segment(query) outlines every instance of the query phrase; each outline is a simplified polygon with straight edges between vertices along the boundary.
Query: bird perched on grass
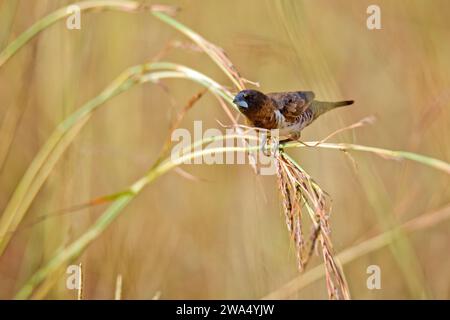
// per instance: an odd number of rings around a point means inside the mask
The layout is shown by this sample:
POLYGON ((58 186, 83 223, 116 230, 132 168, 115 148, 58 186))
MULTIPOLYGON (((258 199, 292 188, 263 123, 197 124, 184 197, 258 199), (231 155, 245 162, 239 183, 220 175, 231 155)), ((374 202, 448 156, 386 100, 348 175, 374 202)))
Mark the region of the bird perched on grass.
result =
POLYGON ((350 105, 355 102, 351 100, 335 102, 325 102, 314 100, 315 96, 313 92, 305 91, 271 93, 265 94, 256 90, 241 90, 235 97, 233 101, 250 122, 253 126, 269 130, 274 129, 279 129, 279 134, 280 140, 299 140, 301 129, 303 129, 324 113, 335 108, 350 105))

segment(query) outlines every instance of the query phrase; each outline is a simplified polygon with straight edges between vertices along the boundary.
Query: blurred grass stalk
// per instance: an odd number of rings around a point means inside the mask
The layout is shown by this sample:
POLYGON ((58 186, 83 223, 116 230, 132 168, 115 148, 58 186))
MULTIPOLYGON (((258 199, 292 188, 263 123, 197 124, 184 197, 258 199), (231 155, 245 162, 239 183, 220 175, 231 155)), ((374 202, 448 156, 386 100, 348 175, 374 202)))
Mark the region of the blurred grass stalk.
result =
MULTIPOLYGON (((400 226, 369 239, 344 250, 336 255, 336 259, 338 259, 342 265, 348 264, 352 261, 369 253, 380 249, 390 244, 398 239, 398 232, 408 233, 407 234, 434 226, 450 218, 450 206, 447 206, 431 213, 424 214, 405 223, 400 226)), ((293 296, 297 292, 318 280, 325 275, 325 270, 321 264, 290 281, 281 287, 262 298, 265 299, 286 299, 293 296)))
POLYGON ((93 112, 111 98, 131 88, 138 83, 156 82, 164 78, 183 78, 198 82, 230 103, 232 99, 231 95, 218 84, 206 76, 192 69, 176 64, 165 62, 155 62, 129 68, 123 73, 100 94, 71 115, 59 125, 40 150, 33 160, 14 192, 0 219, 0 256, 4 251, 14 231, 20 223, 33 200, 64 151, 77 135, 90 118, 93 112))
MULTIPOLYGON (((151 81, 155 82, 163 78, 186 78, 200 83, 229 102, 233 99, 231 94, 209 78, 194 70, 180 65, 159 62, 161 63, 145 64, 129 68, 98 96, 84 105, 60 124, 37 154, 16 188, 12 197, 4 211, 0 220, 0 256, 2 255, 14 231, 20 223, 31 203, 63 152, 90 118, 91 114, 99 106, 116 95, 130 88, 136 84, 151 81), (150 74, 144 74, 157 69, 168 69, 169 71, 150 74)), ((174 27, 189 37, 205 51, 222 70, 228 70, 226 73, 233 82, 242 88, 242 81, 232 67, 231 63, 219 48, 214 46, 188 28, 168 16, 164 12, 173 13, 173 8, 159 5, 149 6, 153 14, 163 21, 174 27)), ((67 16, 67 7, 63 7, 38 21, 3 50, 0 54, 0 67, 31 39, 44 29, 67 16)), ((136 11, 147 7, 135 1, 87 1, 78 3, 81 10, 100 9, 114 9, 128 11, 136 11)))
MULTIPOLYGON (((4 211, 0 220, 0 256, 4 252, 13 234, 25 215, 34 198, 64 151, 87 122, 94 111, 105 102, 117 95, 129 89, 138 83, 155 82, 163 78, 181 78, 190 79, 201 84, 214 94, 222 98, 234 107, 231 94, 218 84, 209 78, 194 70, 177 64, 159 62, 145 64, 129 68, 123 73, 97 97, 91 100, 63 121, 45 143, 33 160, 14 192, 4 211), (165 71, 151 72, 160 69, 166 69, 165 71)), ((221 68, 229 77, 238 88, 243 88, 242 80, 233 68, 231 63, 222 51, 186 27, 171 18, 162 12, 173 12, 170 7, 160 6, 151 6, 152 11, 158 18, 174 27, 189 37, 203 49, 221 68)), ((48 15, 37 22, 9 45, 0 54, 0 67, 29 41, 40 32, 54 23, 66 17, 68 7, 64 7, 48 15)), ((75 4, 82 10, 97 9, 114 9, 126 11, 136 11, 146 6, 134 1, 86 1, 75 4)), ((112 220, 114 216, 106 214, 98 221, 97 228, 91 228, 81 239, 81 244, 91 242, 112 220)), ((118 213, 131 199, 128 194, 112 205, 109 212, 118 213)), ((55 275, 62 268, 53 269, 55 275)), ((138 181, 135 187, 139 186, 142 181, 138 181)), ((147 181, 152 181, 152 177, 147 181)))
POLYGON ((12 28, 16 11, 20 1, 4 1, 0 3, 0 50, 4 47, 7 41, 12 28))
POLYGON ((369 163, 365 163, 359 166, 360 174, 356 175, 362 189, 366 193, 367 200, 376 216, 379 222, 381 229, 385 231, 392 230, 393 241, 389 242, 389 248, 394 260, 397 264, 412 299, 432 299, 431 292, 427 284, 422 267, 413 245, 410 239, 402 229, 395 228, 399 225, 398 220, 394 213, 395 212, 389 200, 389 196, 386 192, 378 175, 371 167, 369 163))
MULTIPOLYGON (((307 7, 302 1, 280 1, 275 4, 272 11, 279 23, 283 26, 292 47, 297 54, 295 60, 301 68, 311 75, 307 80, 311 87, 316 88, 320 91, 335 95, 339 90, 327 59, 325 59, 321 46, 311 46, 307 33, 315 30, 315 21, 307 7)), ((399 230, 396 239, 389 247, 394 258, 400 268, 405 283, 412 297, 416 299, 428 297, 427 285, 424 279, 423 271, 413 246, 408 238, 399 230)), ((387 197, 383 197, 376 186, 366 181, 372 181, 378 176, 368 168, 362 175, 357 175, 358 179, 383 231, 390 230, 398 225, 387 197)), ((428 165, 438 168, 450 174, 449 165, 442 161, 427 158, 417 154, 402 152, 402 158, 413 160, 428 165)), ((369 147, 357 148, 361 151, 369 151, 389 159, 399 159, 394 151, 386 151, 378 152, 375 148, 369 147)), ((341 146, 327 146, 338 150, 341 146)))
POLYGON ((284 145, 283 148, 298 147, 316 147, 346 151, 359 151, 373 153, 383 158, 391 160, 411 160, 444 172, 450 175, 450 164, 444 161, 419 154, 405 151, 397 151, 374 147, 344 143, 327 143, 318 141, 304 143, 300 142, 290 142, 284 145))
POLYGON ((126 12, 132 12, 132 13, 144 10, 154 12, 166 12, 172 15, 175 11, 175 8, 161 5, 155 5, 147 6, 137 1, 126 1, 104 0, 98 0, 96 1, 84 1, 70 4, 70 5, 63 7, 51 13, 38 21, 8 45, 0 54, 0 67, 5 63, 25 45, 29 41, 40 32, 57 22, 73 14, 68 8, 75 5, 79 7, 80 11, 103 10, 112 10, 126 12))

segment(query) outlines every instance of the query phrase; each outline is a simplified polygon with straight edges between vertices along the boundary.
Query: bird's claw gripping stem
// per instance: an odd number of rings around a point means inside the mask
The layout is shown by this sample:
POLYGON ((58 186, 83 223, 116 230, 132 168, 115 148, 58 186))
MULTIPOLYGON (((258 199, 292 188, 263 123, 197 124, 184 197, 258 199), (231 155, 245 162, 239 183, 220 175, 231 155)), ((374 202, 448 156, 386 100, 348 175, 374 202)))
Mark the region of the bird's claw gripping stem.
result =
POLYGON ((261 150, 263 154, 267 157, 275 156, 278 151, 279 153, 279 139, 275 137, 268 135, 270 136, 263 135, 262 139, 261 140, 261 150))

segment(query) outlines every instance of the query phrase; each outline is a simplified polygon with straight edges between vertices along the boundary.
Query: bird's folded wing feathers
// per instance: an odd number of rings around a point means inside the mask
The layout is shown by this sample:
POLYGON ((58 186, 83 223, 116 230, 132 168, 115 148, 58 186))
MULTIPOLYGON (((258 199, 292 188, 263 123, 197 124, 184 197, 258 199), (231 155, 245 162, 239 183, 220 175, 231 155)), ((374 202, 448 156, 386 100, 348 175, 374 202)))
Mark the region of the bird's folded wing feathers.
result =
POLYGON ((287 121, 295 122, 298 118, 309 106, 315 97, 314 93, 310 91, 298 91, 296 92, 290 92, 270 93, 266 95, 270 97, 276 101, 278 108, 283 115, 287 121))

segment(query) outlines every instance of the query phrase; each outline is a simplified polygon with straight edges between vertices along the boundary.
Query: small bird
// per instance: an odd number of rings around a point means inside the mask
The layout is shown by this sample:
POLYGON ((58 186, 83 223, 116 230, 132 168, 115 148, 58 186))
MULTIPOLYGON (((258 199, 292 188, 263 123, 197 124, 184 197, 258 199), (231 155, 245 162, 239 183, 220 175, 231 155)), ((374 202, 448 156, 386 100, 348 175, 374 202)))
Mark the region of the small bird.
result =
POLYGON ((274 129, 279 129, 279 136, 281 141, 298 140, 303 129, 324 113, 335 108, 350 105, 355 102, 350 100, 335 102, 325 102, 314 100, 315 96, 313 92, 309 91, 282 92, 265 94, 259 91, 249 89, 240 91, 234 98, 233 103, 237 105, 238 109, 243 113, 253 126, 269 130, 274 129))

